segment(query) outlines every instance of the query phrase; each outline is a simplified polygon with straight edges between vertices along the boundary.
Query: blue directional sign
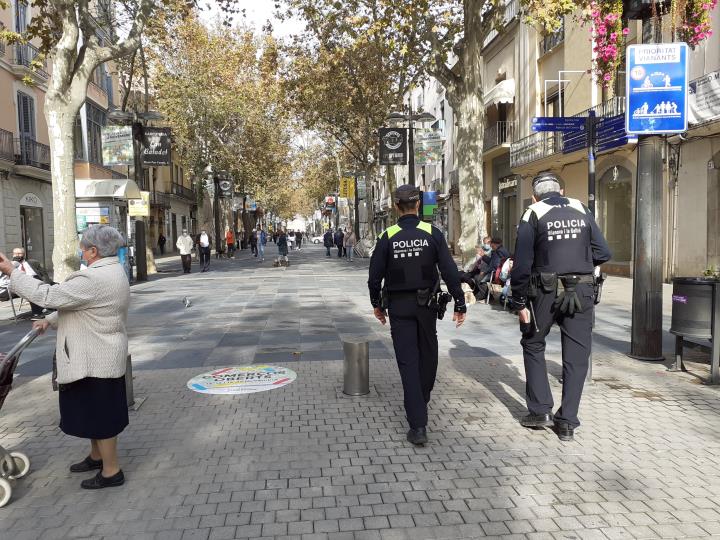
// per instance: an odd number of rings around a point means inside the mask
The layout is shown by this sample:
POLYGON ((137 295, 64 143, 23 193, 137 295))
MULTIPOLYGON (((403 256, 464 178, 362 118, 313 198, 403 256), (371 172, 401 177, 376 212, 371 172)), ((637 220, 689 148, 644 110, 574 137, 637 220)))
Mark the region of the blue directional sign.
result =
POLYGON ((630 45, 627 49, 626 84, 626 132, 633 134, 661 134, 680 133, 687 130, 688 70, 688 46, 684 43, 630 45))
POLYGON ((581 117, 533 117, 532 120, 531 128, 533 132, 558 132, 585 131, 586 119, 581 117))
POLYGON ((596 144, 597 152, 602 152, 628 144, 630 140, 625 128, 625 118, 623 114, 611 117, 603 118, 597 123, 596 130, 596 144))

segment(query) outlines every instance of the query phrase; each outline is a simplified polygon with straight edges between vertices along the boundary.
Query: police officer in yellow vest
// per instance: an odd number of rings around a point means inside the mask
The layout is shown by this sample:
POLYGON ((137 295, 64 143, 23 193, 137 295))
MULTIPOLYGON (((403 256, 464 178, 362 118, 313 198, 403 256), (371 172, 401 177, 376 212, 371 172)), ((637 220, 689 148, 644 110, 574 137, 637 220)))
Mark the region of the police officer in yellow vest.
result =
POLYGON ((380 235, 370 263, 368 287, 375 316, 382 324, 386 324, 386 309, 389 310, 391 333, 404 391, 404 404, 410 429, 407 435, 408 442, 421 446, 427 442, 427 406, 435 380, 438 362, 438 346, 436 322, 442 315, 449 296, 440 292, 438 268, 454 300, 454 312, 453 319, 458 327, 464 322, 466 309, 459 273, 440 230, 419 219, 420 191, 413 186, 403 185, 394 193, 394 202, 400 217, 397 224, 390 227, 380 235))

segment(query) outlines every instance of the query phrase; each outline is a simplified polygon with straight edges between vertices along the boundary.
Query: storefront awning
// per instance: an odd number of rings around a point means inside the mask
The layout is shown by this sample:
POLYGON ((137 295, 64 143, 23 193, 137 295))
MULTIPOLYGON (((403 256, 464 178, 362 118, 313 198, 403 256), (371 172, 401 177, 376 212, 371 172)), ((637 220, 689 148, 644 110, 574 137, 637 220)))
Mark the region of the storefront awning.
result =
POLYGON ((515 83, 514 79, 508 79, 503 81, 502 81, 485 93, 484 102, 485 108, 499 103, 513 103, 515 95, 515 83))
POLYGON ((75 181, 76 198, 103 198, 126 199, 140 199, 141 195, 140 190, 135 182, 129 179, 80 179, 75 181))

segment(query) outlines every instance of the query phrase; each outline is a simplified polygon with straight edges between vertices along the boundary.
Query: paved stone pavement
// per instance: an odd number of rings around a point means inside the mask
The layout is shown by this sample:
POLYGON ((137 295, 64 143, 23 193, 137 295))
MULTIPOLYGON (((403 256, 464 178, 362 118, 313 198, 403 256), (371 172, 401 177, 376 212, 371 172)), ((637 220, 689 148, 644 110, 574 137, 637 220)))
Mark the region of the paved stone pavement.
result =
MULTIPOLYGON (((83 475, 69 475, 68 464, 86 455, 85 443, 62 434, 57 427, 58 411, 49 376, 52 336, 41 338, 23 356, 16 385, 0 414, 0 444, 29 453, 33 465, 29 477, 16 482, 13 502, 0 511, 0 540, 88 538, 175 539, 268 538, 321 539, 441 539, 482 537, 536 539, 706 538, 720 533, 718 453, 720 432, 718 389, 699 384, 703 366, 694 374, 667 373, 663 366, 628 360, 629 318, 626 280, 610 280, 606 303, 599 308, 594 360, 596 381, 586 391, 581 409, 582 426, 573 443, 561 443, 550 431, 525 431, 516 421, 524 411, 524 381, 516 318, 485 305, 472 306, 467 325, 456 331, 448 320, 440 323, 441 363, 430 410, 430 443, 423 449, 405 443, 402 394, 388 329, 373 320, 366 297, 366 261, 326 260, 322 248, 312 246, 291 254, 292 266, 278 270, 243 253, 234 261, 213 261, 211 273, 179 274, 179 260, 164 264, 165 272, 133 288, 129 326, 137 395, 147 398, 120 439, 121 460, 128 480, 122 488, 87 493, 78 488, 83 475), (295 369, 298 380, 278 390, 242 396, 209 396, 188 391, 186 380, 211 368, 246 364, 268 361, 295 369), (342 338, 364 336, 371 342, 371 395, 355 399, 341 395, 342 338), (185 295, 193 304, 184 308, 185 295)), ((559 333, 553 332, 548 351, 553 390, 559 397, 559 333)), ((0 350, 6 350, 30 325, 8 322, 0 326, 0 350)))

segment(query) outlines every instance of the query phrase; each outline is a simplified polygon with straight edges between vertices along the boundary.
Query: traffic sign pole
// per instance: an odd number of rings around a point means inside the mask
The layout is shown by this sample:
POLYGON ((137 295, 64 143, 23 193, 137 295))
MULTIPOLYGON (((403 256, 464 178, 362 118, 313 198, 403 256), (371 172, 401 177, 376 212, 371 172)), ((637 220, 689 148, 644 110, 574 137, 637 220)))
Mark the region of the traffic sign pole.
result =
MULTIPOLYGON (((596 213, 595 202, 596 178, 595 162, 596 142, 596 128, 597 120, 595 111, 590 110, 586 122, 587 142, 588 152, 588 208, 594 217, 596 213)), ((588 370, 586 376, 586 383, 592 383, 592 346, 588 364, 588 370)), ((595 328, 595 312, 593 309, 592 327, 595 328)))

